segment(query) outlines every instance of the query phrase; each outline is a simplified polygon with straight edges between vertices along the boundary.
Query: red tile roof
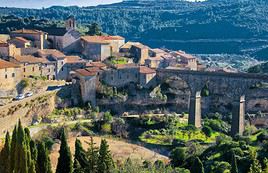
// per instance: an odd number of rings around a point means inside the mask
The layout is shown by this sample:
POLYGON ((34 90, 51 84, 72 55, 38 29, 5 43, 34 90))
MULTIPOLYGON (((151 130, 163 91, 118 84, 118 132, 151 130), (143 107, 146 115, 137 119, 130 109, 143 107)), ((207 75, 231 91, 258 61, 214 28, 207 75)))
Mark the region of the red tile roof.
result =
POLYGON ((66 63, 70 64, 75 63, 86 63, 86 61, 78 56, 65 56, 65 59, 66 63))
POLYGON ((138 67, 137 64, 133 63, 128 63, 130 64, 117 64, 113 66, 117 69, 121 69, 132 68, 137 68, 138 67))
POLYGON ((38 50, 38 52, 41 56, 45 56, 45 57, 49 56, 53 56, 55 58, 64 58, 65 56, 61 51, 54 49, 44 49, 42 50, 38 50))
POLYGON ((30 41, 22 37, 16 37, 14 38, 10 41, 15 40, 17 40, 21 42, 26 43, 30 42, 30 41))
POLYGON ((87 63, 86 66, 89 67, 106 67, 106 64, 105 64, 101 62, 89 62, 91 63, 87 63))
POLYGON ((189 59, 197 59, 195 57, 191 55, 186 53, 187 52, 181 51, 176 51, 176 54, 182 57, 182 58, 189 59))
POLYGON ((97 75, 97 72, 95 71, 90 71, 86 69, 79 69, 74 71, 82 76, 93 76, 97 75))
POLYGON ((156 71, 148 67, 144 66, 140 66, 139 68, 139 72, 143 74, 151 74, 156 73, 156 71))
POLYGON ((0 59, 0 69, 11 68, 19 68, 20 66, 16 64, 10 62, 0 59))
POLYGON ((30 29, 21 29, 17 30, 11 32, 13 33, 22 34, 36 34, 43 33, 43 31, 30 29))
POLYGON ((80 38, 85 41, 90 42, 105 44, 109 44, 109 41, 114 40, 124 40, 124 38, 120 36, 84 36, 80 38))
POLYGON ((24 56, 15 56, 14 59, 19 62, 22 63, 28 63, 32 64, 41 63, 45 63, 49 61, 45 58, 43 58, 35 57, 30 55, 26 55, 24 56))

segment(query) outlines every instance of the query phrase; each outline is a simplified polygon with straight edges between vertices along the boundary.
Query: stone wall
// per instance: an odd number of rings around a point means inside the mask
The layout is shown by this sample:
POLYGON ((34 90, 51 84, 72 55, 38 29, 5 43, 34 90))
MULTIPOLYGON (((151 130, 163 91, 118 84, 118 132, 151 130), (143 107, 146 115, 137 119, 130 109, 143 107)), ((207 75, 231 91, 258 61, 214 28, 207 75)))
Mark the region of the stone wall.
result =
POLYGON ((34 96, 31 98, 27 98, 23 100, 15 102, 5 106, 0 107, 0 134, 2 137, 7 130, 11 131, 19 119, 21 119, 23 125, 28 126, 26 125, 30 125, 34 116, 41 117, 43 117, 50 114, 54 109, 55 105, 55 97, 56 93, 54 92, 46 92, 36 96, 34 96))

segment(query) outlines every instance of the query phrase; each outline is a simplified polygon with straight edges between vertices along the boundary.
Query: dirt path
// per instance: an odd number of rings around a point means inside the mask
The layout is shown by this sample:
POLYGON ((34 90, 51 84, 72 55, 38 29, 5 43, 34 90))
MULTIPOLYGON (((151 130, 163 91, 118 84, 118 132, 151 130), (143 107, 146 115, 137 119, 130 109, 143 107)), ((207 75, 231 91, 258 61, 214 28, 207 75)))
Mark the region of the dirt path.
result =
MULTIPOLYGON (((146 148, 133 144, 118 140, 105 138, 109 144, 112 155, 115 161, 119 160, 122 161, 126 160, 128 158, 140 160, 141 162, 144 160, 152 161, 152 162, 156 160, 164 160, 162 161, 167 162, 169 161, 168 157, 159 154, 146 148)), ((55 144, 50 155, 53 170, 55 171, 59 155, 58 153, 60 146, 59 144, 55 144)), ((89 148, 86 142, 90 142, 90 137, 78 137, 81 141, 84 148, 85 149, 89 148)), ((71 151, 74 155, 75 142, 75 138, 71 137, 68 141, 69 141, 69 145, 71 149, 71 151)), ((101 137, 94 137, 94 142, 96 143, 96 147, 100 145, 101 137)))

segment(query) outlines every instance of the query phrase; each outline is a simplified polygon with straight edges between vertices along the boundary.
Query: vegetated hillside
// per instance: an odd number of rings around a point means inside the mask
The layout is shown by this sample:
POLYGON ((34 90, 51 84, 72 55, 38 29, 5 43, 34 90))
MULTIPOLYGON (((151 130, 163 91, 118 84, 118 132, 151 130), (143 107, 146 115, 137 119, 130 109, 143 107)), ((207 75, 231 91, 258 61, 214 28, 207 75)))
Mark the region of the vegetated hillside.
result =
POLYGON ((95 7, 84 7, 80 8, 75 6, 69 7, 64 7, 56 6, 49 8, 37 10, 32 9, 0 8, 0 14, 8 15, 15 14, 22 17, 29 16, 34 16, 39 18, 63 20, 71 14, 75 15, 79 23, 86 23, 98 22, 106 33, 123 35, 128 39, 141 41, 153 47, 166 47, 172 49, 182 49, 196 54, 203 53, 218 53, 249 54, 264 59, 268 58, 264 53, 263 49, 267 48, 268 42, 268 14, 267 10, 268 6, 268 2, 264 0, 257 0, 253 1, 247 0, 210 0, 203 2, 190 2, 175 0, 134 0, 108 5, 103 5, 95 7))
POLYGON ((249 68, 248 71, 248 72, 253 73, 268 73, 268 62, 264 63, 263 63, 249 68))

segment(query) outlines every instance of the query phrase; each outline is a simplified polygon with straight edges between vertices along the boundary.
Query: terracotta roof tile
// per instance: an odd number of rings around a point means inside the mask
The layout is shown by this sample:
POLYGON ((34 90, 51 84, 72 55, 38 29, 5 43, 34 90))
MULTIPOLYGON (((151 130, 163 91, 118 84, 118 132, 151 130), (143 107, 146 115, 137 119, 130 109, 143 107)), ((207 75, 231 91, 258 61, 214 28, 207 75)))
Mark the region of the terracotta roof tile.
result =
POLYGON ((89 62, 91 63, 87 63, 86 66, 89 67, 106 67, 106 64, 105 64, 101 62, 89 62))
POLYGON ((97 72, 93 71, 89 71, 86 69, 77 69, 79 70, 75 70, 75 72, 83 76, 93 76, 97 75, 97 72))
POLYGON ((11 68, 19 68, 20 66, 16 64, 10 62, 0 59, 0 69, 11 68))
POLYGON ((137 64, 133 63, 128 63, 130 64, 118 64, 113 66, 117 69, 123 69, 130 68, 134 68, 138 67, 137 64))
POLYGON ((124 40, 124 38, 120 36, 84 36, 80 38, 84 40, 84 41, 98 43, 105 44, 109 44, 109 41, 114 40, 124 40))
POLYGON ((13 31, 10 33, 24 34, 38 34, 43 33, 43 31, 31 29, 21 29, 13 31))
POLYGON ((139 68, 139 72, 143 74, 151 74, 156 73, 156 71, 148 67, 144 66, 140 66, 139 68))
POLYGON ((57 59, 60 58, 64 58, 65 56, 61 51, 54 49, 44 49, 42 50, 38 50, 39 55, 42 56, 46 57, 48 56, 52 56, 57 59))
POLYGON ((86 61, 78 56, 65 56, 65 59, 66 63, 72 64, 73 63, 86 63, 86 61))
POLYGON ((43 58, 35 57, 30 55, 26 55, 24 56, 15 56, 14 59, 19 62, 22 63, 28 63, 32 64, 39 63, 45 63, 49 61, 45 58, 43 58))
POLYGON ((26 43, 30 42, 30 41, 22 37, 16 37, 12 39, 11 38, 11 42, 13 40, 17 40, 21 42, 26 43))

